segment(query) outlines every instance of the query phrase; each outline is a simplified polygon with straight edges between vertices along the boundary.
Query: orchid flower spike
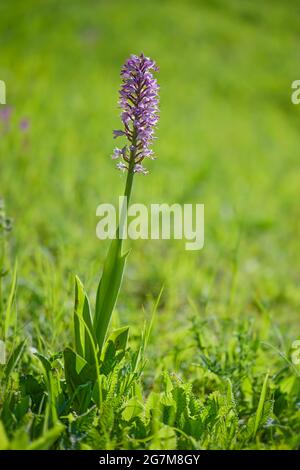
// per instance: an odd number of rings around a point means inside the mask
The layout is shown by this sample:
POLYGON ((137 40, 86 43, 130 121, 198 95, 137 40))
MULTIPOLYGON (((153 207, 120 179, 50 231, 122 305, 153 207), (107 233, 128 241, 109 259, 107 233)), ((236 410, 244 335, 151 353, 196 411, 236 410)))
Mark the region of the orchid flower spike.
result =
POLYGON ((122 110, 121 115, 121 119, 124 127, 120 130, 113 130, 114 138, 125 136, 128 142, 123 148, 115 148, 112 159, 121 159, 117 165, 120 170, 129 172, 146 174, 148 172, 142 163, 145 158, 154 159, 153 151, 150 147, 154 138, 154 130, 158 120, 158 106, 159 100, 158 96, 159 86, 153 75, 152 70, 157 72, 158 68, 153 60, 141 54, 140 56, 132 55, 125 63, 121 71, 122 84, 119 94, 120 95, 119 104, 122 110))

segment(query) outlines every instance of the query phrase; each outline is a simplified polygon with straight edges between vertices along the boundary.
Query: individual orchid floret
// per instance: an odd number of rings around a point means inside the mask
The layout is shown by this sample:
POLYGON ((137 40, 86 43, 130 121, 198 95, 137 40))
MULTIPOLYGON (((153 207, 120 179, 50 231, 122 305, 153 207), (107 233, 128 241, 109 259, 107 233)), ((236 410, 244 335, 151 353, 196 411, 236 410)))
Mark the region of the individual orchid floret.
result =
POLYGON ((116 147, 114 150, 112 157, 112 159, 125 158, 126 158, 126 146, 125 146, 121 149, 116 147))
POLYGON ((148 175, 148 171, 147 169, 143 167, 144 166, 138 163, 134 165, 134 170, 133 168, 134 173, 141 173, 146 175, 147 173, 148 175))
POLYGON ((120 163, 116 163, 118 164, 116 165, 119 170, 123 171, 128 170, 128 166, 124 163, 122 162, 118 162, 120 163))
POLYGON ((116 138, 120 136, 126 135, 126 133, 124 131, 120 130, 114 130, 113 133, 114 138, 116 138))

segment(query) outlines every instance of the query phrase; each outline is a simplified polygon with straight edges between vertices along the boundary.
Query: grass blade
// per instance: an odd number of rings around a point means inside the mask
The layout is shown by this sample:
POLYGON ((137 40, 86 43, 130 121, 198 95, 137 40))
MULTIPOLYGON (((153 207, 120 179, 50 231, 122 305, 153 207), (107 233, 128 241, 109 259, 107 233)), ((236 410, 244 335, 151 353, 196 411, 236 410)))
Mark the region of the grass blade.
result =
POLYGON ((24 351, 26 343, 26 340, 21 341, 18 345, 13 351, 6 365, 5 370, 5 376, 8 378, 13 370, 16 366, 21 358, 22 355, 24 351))
POLYGON ((267 389, 268 380, 269 376, 269 373, 267 373, 265 378, 263 384, 257 409, 255 419, 253 433, 253 437, 255 437, 260 425, 262 419, 265 401, 266 401, 267 389))
POLYGON ((12 310, 14 298, 15 297, 17 278, 17 263, 15 263, 14 269, 13 271, 11 287, 10 291, 6 308, 4 324, 4 336, 5 340, 7 338, 9 329, 12 324, 12 310))

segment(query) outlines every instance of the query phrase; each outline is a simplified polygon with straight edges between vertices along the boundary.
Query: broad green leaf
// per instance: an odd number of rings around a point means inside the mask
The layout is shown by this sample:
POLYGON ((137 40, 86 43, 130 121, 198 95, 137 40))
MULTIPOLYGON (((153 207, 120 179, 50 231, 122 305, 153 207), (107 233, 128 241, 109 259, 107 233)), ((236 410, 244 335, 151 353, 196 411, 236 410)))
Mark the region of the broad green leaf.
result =
POLYGON ((102 360, 101 371, 104 375, 108 375, 112 371, 116 364, 120 362, 124 356, 127 345, 128 335, 129 331, 129 327, 122 327, 112 332, 106 341, 102 360))
POLYGON ((164 373, 162 377, 162 382, 164 385, 164 389, 166 393, 171 393, 174 388, 173 384, 170 377, 168 373, 164 373))
POLYGON ((108 336, 107 343, 110 341, 114 343, 116 351, 123 350, 125 350, 127 346, 128 336, 129 332, 129 328, 130 327, 127 326, 116 329, 108 336))
POLYGON ((126 404, 125 408, 122 413, 122 417, 125 421, 129 421, 135 417, 139 416, 143 411, 143 407, 139 401, 136 397, 132 397, 126 404))
POLYGON ((145 415, 147 419, 150 419, 152 414, 155 409, 158 409, 160 413, 161 403, 161 394, 157 392, 151 391, 147 399, 145 407, 145 415))
POLYGON ((47 376, 50 374, 51 374, 52 367, 51 364, 47 358, 43 355, 39 353, 35 353, 35 356, 39 359, 43 366, 44 370, 45 371, 47 376))
POLYGON ((69 348, 65 348, 64 353, 65 376, 70 395, 73 399, 77 409, 83 412, 86 410, 89 405, 92 394, 93 386, 96 380, 97 371, 95 365, 88 364, 87 361, 69 348))
POLYGON ((101 279, 97 290, 95 314, 94 321, 94 329, 99 348, 99 352, 101 352, 105 339, 114 307, 116 303, 122 280, 127 253, 123 255, 121 254, 122 244, 122 240, 115 238, 111 243, 106 259, 101 279))
POLYGON ((101 373, 107 376, 114 368, 116 364, 116 349, 114 343, 111 341, 107 341, 104 353, 102 359, 101 370, 100 368, 101 373))
POLYGON ((94 350, 92 342, 92 338, 94 340, 91 311, 89 301, 86 293, 80 280, 76 275, 75 282, 75 297, 74 320, 75 346, 76 352, 81 356, 85 358, 87 362, 91 363, 91 364, 95 362, 94 350))
POLYGON ((83 384, 83 380, 87 381, 86 382, 94 380, 95 376, 94 367, 89 366, 86 360, 80 356, 75 352, 69 348, 64 349, 65 368, 65 372, 73 374, 71 378, 74 382, 75 386, 83 384))

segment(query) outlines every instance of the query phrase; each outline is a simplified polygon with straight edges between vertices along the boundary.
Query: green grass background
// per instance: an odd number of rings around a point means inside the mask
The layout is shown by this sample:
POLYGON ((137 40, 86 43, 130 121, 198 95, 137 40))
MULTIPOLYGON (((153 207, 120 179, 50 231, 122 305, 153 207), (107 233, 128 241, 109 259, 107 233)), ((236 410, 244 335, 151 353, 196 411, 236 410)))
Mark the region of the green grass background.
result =
MULTIPOLYGON (((148 204, 154 202, 205 203, 205 245, 202 251, 186 252, 182 241, 149 241, 127 242, 132 249, 128 262, 124 282, 113 321, 114 325, 130 323, 132 337, 138 334, 161 287, 165 287, 149 350, 148 373, 150 377, 163 367, 184 375, 190 359, 187 354, 189 319, 196 309, 199 318, 208 320, 221 338, 230 337, 234 323, 241 318, 252 318, 255 326, 269 321, 272 344, 287 352, 299 333, 300 276, 299 263, 300 210, 299 201, 299 108, 291 103, 291 82, 299 77, 299 2, 222 0, 101 1, 10 1, 0 2, 1 79, 7 83, 7 102, 13 109, 9 132, 0 131, 0 194, 5 199, 7 213, 15 220, 11 240, 11 256, 18 259, 18 324, 21 332, 47 351, 62 348, 70 342, 74 275, 79 274, 93 298, 108 244, 96 238, 96 206, 103 202, 115 203, 123 191, 125 177, 115 169, 110 157, 114 146, 111 130, 119 128, 118 92, 120 66, 130 54, 143 52, 156 60, 161 69, 157 77, 161 87, 161 115, 155 148, 158 159, 148 163, 150 175, 135 177, 132 201, 148 204), (19 130, 19 121, 28 117, 31 126, 26 134, 19 130), (213 325, 216 318, 230 323, 226 330, 213 325)), ((258 365, 262 376, 270 369, 274 374, 280 367, 280 360, 273 369, 274 352, 267 351, 258 365)), ((189 377, 198 373, 190 364, 189 377)))

